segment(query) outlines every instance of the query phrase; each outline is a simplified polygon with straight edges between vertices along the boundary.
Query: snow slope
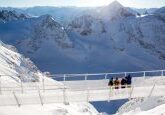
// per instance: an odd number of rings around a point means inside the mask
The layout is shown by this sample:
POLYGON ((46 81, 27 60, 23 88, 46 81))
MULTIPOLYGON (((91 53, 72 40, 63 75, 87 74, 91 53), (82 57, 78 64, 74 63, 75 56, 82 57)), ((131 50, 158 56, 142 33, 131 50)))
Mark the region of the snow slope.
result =
POLYGON ((163 115, 165 113, 164 109, 165 111, 164 107, 165 109, 165 104, 161 104, 163 105, 160 105, 152 109, 145 111, 141 111, 140 108, 137 108, 136 110, 128 112, 129 113, 125 113, 122 115, 133 115, 131 114, 138 115, 163 115))
POLYGON ((37 81, 38 77, 37 76, 38 72, 39 74, 40 72, 37 68, 29 58, 26 58, 19 54, 13 46, 7 45, 6 45, 0 41, 0 66, 1 72, 0 70, 0 75, 6 75, 16 77, 20 76, 20 79, 24 81, 37 81))
POLYGON ((0 71, 1 79, 0 77, 1 83, 1 93, 2 93, 6 94, 5 89, 6 86, 11 92, 8 93, 11 93, 13 91, 11 90, 16 90, 16 92, 18 88, 21 88, 21 85, 25 87, 25 89, 29 87, 30 85, 36 88, 37 88, 36 85, 37 83, 40 88, 42 86, 42 82, 43 76, 45 79, 45 85, 54 85, 57 87, 63 86, 63 84, 49 78, 45 77, 44 73, 41 72, 34 64, 29 58, 26 58, 22 55, 17 52, 16 48, 10 45, 7 45, 0 41, 0 71), (3 89, 4 91, 4 92, 2 91, 3 89))
POLYGON ((1 106, 0 109, 0 114, 3 115, 14 115, 12 114, 21 115, 30 115, 28 114, 33 115, 99 115, 99 114, 95 109, 94 107, 93 109, 93 106, 87 103, 74 103, 69 105, 59 104, 47 104, 42 106, 40 105, 32 105, 17 107, 10 106, 4 107, 1 106))
MULTIPOLYGON (((157 115, 164 114, 164 109, 163 109, 165 106, 164 107, 165 102, 165 98, 164 96, 154 97, 150 96, 152 97, 140 98, 133 99, 127 102, 120 107, 117 113, 117 115, 129 115, 133 114, 138 115, 142 115, 146 114, 147 115, 152 114, 157 115)), ((165 83, 165 78, 163 77, 158 77, 156 78, 148 78, 145 80, 134 80, 135 85, 144 85, 144 84, 148 86, 149 85, 153 85, 155 83, 158 85, 162 84, 163 86, 165 83)), ((155 88, 154 90, 153 88, 153 93, 154 91, 158 93, 155 88)))
POLYGON ((121 106, 123 107, 120 107, 117 114, 122 115, 120 114, 124 115, 122 114, 126 115, 130 115, 134 113, 135 114, 140 115, 147 114, 147 115, 152 113, 152 114, 156 115, 160 115, 161 112, 163 115, 164 111, 164 108, 163 110, 165 102, 165 97, 151 97, 149 98, 144 98, 134 99, 130 101, 126 102, 127 103, 121 106), (158 109, 158 108, 162 108, 163 109, 158 109))

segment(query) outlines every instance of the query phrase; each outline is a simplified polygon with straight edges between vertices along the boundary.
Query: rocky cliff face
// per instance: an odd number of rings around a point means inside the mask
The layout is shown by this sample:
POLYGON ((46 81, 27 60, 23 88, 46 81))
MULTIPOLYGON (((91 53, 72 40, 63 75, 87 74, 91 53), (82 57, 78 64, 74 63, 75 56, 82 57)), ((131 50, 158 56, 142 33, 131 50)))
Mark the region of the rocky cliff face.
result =
POLYGON ((23 14, 19 14, 14 11, 2 10, 0 12, 0 22, 4 22, 3 23, 14 20, 18 20, 22 19, 23 20, 29 18, 30 18, 30 16, 23 14))

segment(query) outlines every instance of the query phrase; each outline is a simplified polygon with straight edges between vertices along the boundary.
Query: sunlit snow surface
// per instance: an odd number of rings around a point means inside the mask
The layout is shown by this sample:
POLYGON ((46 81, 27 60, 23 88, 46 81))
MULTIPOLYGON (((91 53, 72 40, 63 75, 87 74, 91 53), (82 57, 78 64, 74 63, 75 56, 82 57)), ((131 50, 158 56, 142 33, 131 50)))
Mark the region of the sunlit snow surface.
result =
POLYGON ((4 107, 5 106, 0 107, 0 115, 98 115, 98 113, 93 106, 87 103, 73 103, 69 105, 59 104, 45 104, 44 106, 40 105, 31 105, 18 107, 14 106, 10 106, 4 107))
POLYGON ((164 115, 165 113, 165 104, 161 104, 163 105, 160 105, 152 109, 145 111, 140 110, 140 108, 138 108, 127 113, 122 114, 125 115, 164 115))

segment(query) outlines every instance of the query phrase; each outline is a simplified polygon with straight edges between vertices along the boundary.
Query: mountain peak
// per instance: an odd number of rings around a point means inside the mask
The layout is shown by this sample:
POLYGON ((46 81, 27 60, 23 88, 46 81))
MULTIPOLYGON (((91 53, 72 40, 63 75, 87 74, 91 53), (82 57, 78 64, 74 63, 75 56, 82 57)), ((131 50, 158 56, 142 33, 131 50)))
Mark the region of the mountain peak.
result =
POLYGON ((123 5, 122 5, 116 0, 114 1, 107 6, 110 8, 112 7, 113 8, 123 8, 123 5))
POLYGON ((113 2, 107 6, 101 8, 100 13, 101 11, 100 16, 100 17, 106 20, 110 20, 119 19, 125 17, 132 16, 136 16, 131 12, 129 11, 131 10, 129 10, 125 7, 121 5, 118 1, 115 1, 113 2))
POLYGON ((55 20, 51 15, 45 14, 47 15, 43 15, 39 17, 40 19, 39 24, 41 24, 44 28, 44 26, 48 28, 51 28, 52 30, 52 26, 53 27, 57 28, 55 27, 59 28, 62 26, 57 22, 55 20))

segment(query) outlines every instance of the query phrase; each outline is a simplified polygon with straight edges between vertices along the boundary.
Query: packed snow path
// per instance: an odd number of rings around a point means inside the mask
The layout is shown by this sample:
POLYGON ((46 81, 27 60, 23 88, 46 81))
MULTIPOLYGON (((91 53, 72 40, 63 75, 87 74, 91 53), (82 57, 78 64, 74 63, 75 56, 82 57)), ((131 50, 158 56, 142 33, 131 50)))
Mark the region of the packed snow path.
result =
MULTIPOLYGON (((164 70, 160 70, 158 71, 152 71, 152 75, 150 72, 150 76, 146 76, 147 72, 145 72, 143 77, 133 77, 131 87, 122 89, 121 88, 117 89, 111 88, 107 86, 109 77, 107 72, 106 75, 105 73, 104 79, 93 80, 89 80, 88 76, 96 76, 101 75, 103 74, 69 74, 63 76, 65 76, 64 81, 62 81, 64 85, 56 85, 50 80, 49 82, 48 78, 42 78, 44 79, 40 81, 42 82, 24 83, 13 82, 6 84, 1 82, 0 93, 1 93, 0 98, 0 106, 11 105, 17 105, 38 104, 59 103, 79 102, 100 101, 106 101, 123 99, 127 99, 143 97, 158 96, 165 96, 165 81, 164 70), (66 76, 71 77, 75 76, 76 75, 76 77, 85 75, 85 79, 83 80, 75 80, 67 81, 66 76)), ((124 75, 128 75, 128 73, 124 73, 124 75)), ((111 76, 112 78, 112 74, 111 72, 111 76)), ((119 74, 122 75, 123 73, 119 74)))

